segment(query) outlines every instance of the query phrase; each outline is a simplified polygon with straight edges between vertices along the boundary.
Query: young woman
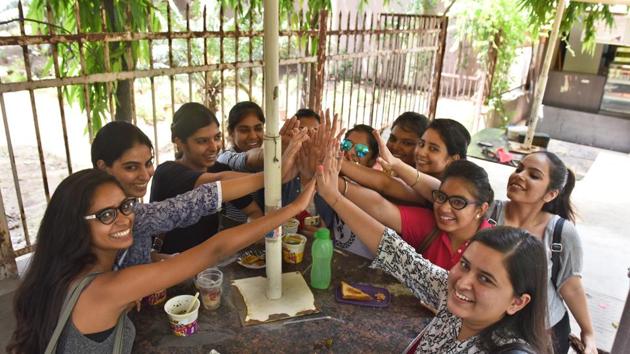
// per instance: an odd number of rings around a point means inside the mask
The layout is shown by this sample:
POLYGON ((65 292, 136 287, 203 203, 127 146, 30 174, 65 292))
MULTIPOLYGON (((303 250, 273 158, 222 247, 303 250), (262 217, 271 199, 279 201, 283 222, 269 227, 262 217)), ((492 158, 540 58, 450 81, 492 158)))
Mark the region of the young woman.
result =
MULTIPOLYGON (((559 251, 559 266, 555 273, 550 260, 548 270, 548 320, 554 334, 554 353, 566 353, 569 347, 568 338, 570 327, 566 304, 580 326, 582 340, 588 353, 597 353, 593 328, 580 276, 582 265, 582 250, 580 241, 574 226, 574 212, 570 202, 570 196, 575 184, 575 176, 556 155, 550 152, 537 152, 526 156, 509 178, 507 188, 508 201, 496 201, 486 214, 498 224, 522 228, 526 230, 543 242, 550 255, 559 251), (559 230, 560 242, 554 241, 554 231, 562 218, 572 222, 564 222, 559 230)), ((440 184, 438 179, 419 173, 421 182, 414 188, 417 193, 427 197, 430 189, 440 184)), ((403 167, 398 170, 404 173, 400 176, 407 182, 414 179, 416 174, 403 167)))
MULTIPOLYGON (((167 161, 159 165, 156 170, 151 190, 151 201, 159 201, 177 196, 190 190, 212 178, 214 173, 230 171, 228 166, 216 162, 216 158, 220 150, 222 143, 219 122, 209 109, 198 103, 186 103, 179 108, 174 115, 171 127, 172 135, 172 140, 177 146, 176 161, 167 161)), ((214 234, 219 230, 219 215, 215 213, 203 217, 194 225, 169 231, 164 236, 160 252, 168 254, 178 253, 195 246, 214 234)), ((243 211, 249 218, 254 219, 263 215, 262 211, 249 195, 230 202, 235 206, 243 211)))
POLYGON ((129 305, 142 297, 179 283, 229 255, 249 245, 303 208, 315 190, 313 184, 292 204, 246 225, 227 230, 176 257, 172 257, 160 262, 130 267, 114 272, 112 268, 117 254, 120 250, 130 247, 133 241, 132 226, 134 222, 133 205, 135 199, 130 199, 114 177, 96 168, 78 172, 63 180, 51 198, 38 232, 38 245, 22 283, 16 293, 15 312, 17 326, 7 350, 11 353, 43 353, 49 342, 62 312, 64 300, 78 282, 87 282, 85 288, 75 290, 79 295, 75 305, 70 305, 71 313, 52 352, 89 353, 113 352, 118 330, 122 331, 123 353, 131 353, 135 333, 133 325, 126 315, 129 305))
POLYGON ((527 232, 512 228, 483 229, 473 238, 458 264, 448 272, 434 265, 415 252, 414 248, 401 239, 394 231, 386 227, 344 197, 338 190, 338 174, 342 162, 333 145, 333 149, 327 156, 317 175, 318 192, 376 256, 372 267, 384 270, 408 286, 419 299, 437 309, 437 315, 423 330, 406 352, 429 353, 500 353, 513 344, 532 348, 529 352, 550 353, 545 332, 545 306, 546 266, 544 246, 527 232))
POLYGON ((358 124, 346 132, 344 139, 341 144, 341 148, 344 153, 345 159, 353 163, 372 168, 375 164, 379 154, 378 143, 373 134, 374 128, 364 124, 358 124))
POLYGON ((387 147, 392 153, 396 157, 411 166, 415 166, 415 149, 419 139, 424 133, 429 123, 428 117, 415 112, 405 112, 396 118, 392 125, 390 134, 387 143, 387 147))
POLYGON ((228 115, 228 123, 227 130, 232 146, 224 151, 220 154, 217 161, 230 167, 233 171, 252 172, 262 171, 264 165, 262 148, 265 118, 261 107, 255 103, 250 101, 244 101, 238 103, 233 106, 228 115))
POLYGON ((488 214, 492 218, 500 225, 507 225, 521 228, 528 231, 544 243, 551 254, 558 252, 559 266, 555 273, 553 267, 549 266, 548 303, 548 318, 554 334, 554 348, 556 353, 567 353, 569 345, 570 324, 565 302, 581 329, 581 337, 586 349, 585 353, 597 353, 592 323, 583 286, 581 281, 582 257, 581 243, 574 225, 575 219, 570 197, 575 184, 575 178, 573 172, 569 170, 557 155, 547 151, 532 153, 523 158, 514 172, 510 175, 507 186, 508 201, 497 201, 488 214), (554 242, 554 230, 563 218, 572 222, 563 222, 559 232, 560 240, 554 242), (560 242, 561 246, 553 245, 560 242))
POLYGON ((429 261, 447 270, 459 263, 460 258, 476 232, 491 226, 483 216, 493 200, 494 194, 484 169, 467 160, 452 161, 443 173, 443 181, 438 189, 433 190, 433 209, 409 206, 398 206, 390 202, 377 193, 366 188, 340 180, 339 190, 360 208, 377 220, 397 233, 429 261))
POLYGON ((453 161, 466 158, 466 152, 470 139, 470 135, 464 126, 452 119, 434 119, 429 125, 420 139, 415 150, 416 168, 411 167, 402 160, 393 155, 385 145, 375 130, 374 134, 379 144, 380 160, 385 171, 389 170, 395 173, 399 178, 395 178, 386 173, 347 163, 342 164, 342 173, 346 176, 362 185, 374 190, 386 196, 405 203, 425 204, 427 199, 422 198, 423 194, 414 193, 413 187, 419 184, 415 177, 420 177, 420 173, 440 178, 447 165, 453 161), (411 182, 403 177, 413 171, 411 182))
MULTIPOLYGON (((152 242, 151 237, 174 229, 188 226, 198 222, 201 216, 217 212, 224 201, 227 202, 246 195, 262 187, 264 182, 263 174, 258 174, 226 180, 221 184, 205 183, 187 193, 155 203, 137 203, 134 207, 135 219, 133 227, 134 239, 133 245, 127 250, 121 251, 116 268, 132 265, 151 262, 150 254, 152 242)), ((128 197, 141 198, 145 196, 147 185, 154 173, 153 156, 153 147, 149 138, 137 127, 127 122, 115 121, 103 126, 96 135, 91 148, 91 155, 93 166, 110 174, 118 180, 128 197)), ((283 176, 290 180, 295 174, 293 163, 303 141, 307 138, 305 134, 298 134, 283 156, 283 176)), ((227 176, 221 173, 207 176, 207 182, 211 182, 227 176)))

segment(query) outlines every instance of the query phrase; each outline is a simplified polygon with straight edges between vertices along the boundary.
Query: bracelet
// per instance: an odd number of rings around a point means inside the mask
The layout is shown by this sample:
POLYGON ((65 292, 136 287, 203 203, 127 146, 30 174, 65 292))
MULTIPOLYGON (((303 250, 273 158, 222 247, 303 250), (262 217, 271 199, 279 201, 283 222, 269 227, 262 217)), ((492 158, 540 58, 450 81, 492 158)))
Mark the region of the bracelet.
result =
POLYGON ((413 188, 417 183, 418 183, 420 178, 419 171, 420 170, 416 170, 417 172, 416 178, 413 184, 412 184, 409 186, 413 188))
POLYGON ((348 189, 348 180, 344 177, 343 176, 344 184, 344 189, 342 194, 344 197, 347 193, 348 189))

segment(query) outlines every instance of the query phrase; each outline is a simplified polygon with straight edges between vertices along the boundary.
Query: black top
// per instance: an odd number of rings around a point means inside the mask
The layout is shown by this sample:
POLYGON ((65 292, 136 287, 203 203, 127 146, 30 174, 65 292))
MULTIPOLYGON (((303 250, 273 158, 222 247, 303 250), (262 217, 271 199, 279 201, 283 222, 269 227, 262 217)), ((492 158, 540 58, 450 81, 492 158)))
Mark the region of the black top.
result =
MULTIPOLYGON (((202 173, 174 161, 168 161, 161 164, 156 168, 151 189, 150 201, 161 201, 189 191, 193 189, 196 181, 202 173)), ((163 240, 163 244, 160 252, 168 254, 181 252, 193 247, 201 243, 218 232, 219 224, 219 213, 216 213, 202 217, 198 223, 184 228, 177 228, 166 233, 163 240)), ((229 202, 241 210, 246 207, 253 201, 249 195, 229 202)), ((229 166, 216 162, 214 165, 208 168, 207 172, 215 173, 230 170, 229 166)))

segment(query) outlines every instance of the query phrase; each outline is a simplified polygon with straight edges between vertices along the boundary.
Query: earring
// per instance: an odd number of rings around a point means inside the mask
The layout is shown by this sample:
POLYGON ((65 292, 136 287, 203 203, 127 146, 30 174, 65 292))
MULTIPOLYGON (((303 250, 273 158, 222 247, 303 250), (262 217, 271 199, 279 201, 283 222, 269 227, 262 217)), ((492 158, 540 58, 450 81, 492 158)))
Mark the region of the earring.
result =
POLYGON ((477 214, 476 217, 478 219, 482 216, 479 214, 477 214))

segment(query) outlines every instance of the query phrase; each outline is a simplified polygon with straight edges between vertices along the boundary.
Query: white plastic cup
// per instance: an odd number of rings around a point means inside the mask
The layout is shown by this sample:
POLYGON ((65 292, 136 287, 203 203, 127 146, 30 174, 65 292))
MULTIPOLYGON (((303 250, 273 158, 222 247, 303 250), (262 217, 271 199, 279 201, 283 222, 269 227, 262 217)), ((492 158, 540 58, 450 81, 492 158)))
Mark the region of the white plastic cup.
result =
POLYGON ((199 291, 202 303, 206 310, 214 310, 221 306, 221 301, 223 274, 218 268, 209 268, 198 274, 195 281, 195 284, 199 291))
POLYGON ((168 316, 170 328, 175 336, 190 336, 198 331, 198 324, 197 320, 200 303, 198 299, 191 295, 180 295, 172 298, 167 301, 164 306, 164 309, 168 316), (187 309, 192 301, 195 301, 191 311, 186 313, 184 313, 187 309))
POLYGON ((290 218, 282 225, 283 235, 293 234, 297 233, 300 223, 298 219, 294 218, 290 218))
POLYGON ((283 258, 286 263, 297 264, 301 263, 303 259, 305 247, 307 239, 304 235, 294 233, 285 235, 283 238, 282 248, 283 254, 283 258))

